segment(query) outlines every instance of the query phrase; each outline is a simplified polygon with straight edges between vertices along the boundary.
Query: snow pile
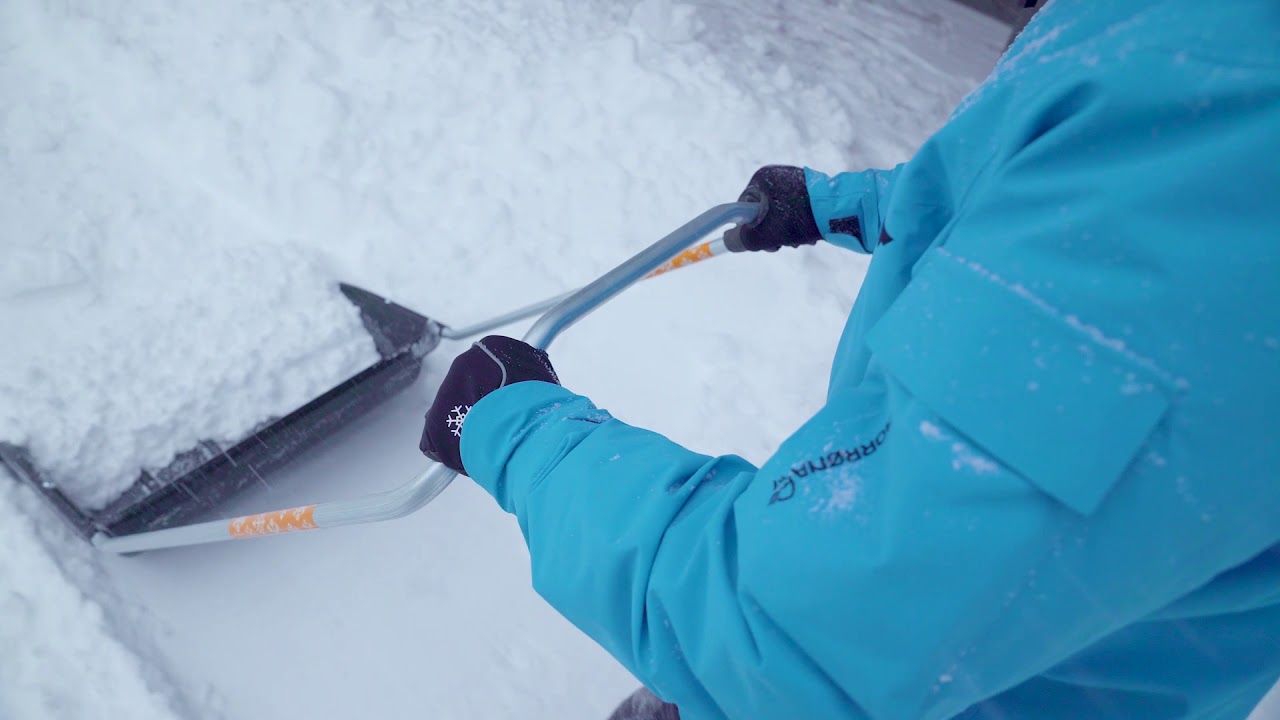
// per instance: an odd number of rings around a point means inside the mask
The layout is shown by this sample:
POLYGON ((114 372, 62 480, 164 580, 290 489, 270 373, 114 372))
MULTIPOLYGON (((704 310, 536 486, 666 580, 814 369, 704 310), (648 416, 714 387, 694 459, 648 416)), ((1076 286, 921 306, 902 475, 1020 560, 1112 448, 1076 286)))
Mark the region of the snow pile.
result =
POLYGON ((174 717, 167 699, 144 684, 142 663, 122 646, 107 629, 101 607, 85 597, 62 573, 55 559, 37 539, 31 520, 19 509, 16 494, 29 491, 16 485, 12 477, 0 469, 0 699, 0 718, 125 718, 147 720, 174 717))
MULTIPOLYGON (((202 439, 232 444, 268 418, 283 415, 374 362, 378 357, 353 305, 337 292, 334 274, 317 262, 316 254, 245 222, 218 200, 220 194, 167 163, 167 152, 146 152, 62 80, 14 61, 0 62, 0 87, 5 87, 5 110, 0 115, 0 219, 0 441, 29 447, 37 464, 80 506, 100 508, 129 486, 142 468, 160 468, 202 439)), ((40 44, 38 37, 12 35, 20 25, 0 20, 8 30, 5 44, 40 44)), ((13 4, 6 4, 5 14, 18 14, 13 4)))
MULTIPOLYGON (((27 235, 39 247, 0 246, 0 333, 8 347, 0 357, 0 440, 30 447, 36 463, 82 507, 103 507, 133 482, 141 468, 160 468, 203 439, 233 444, 263 420, 285 414, 374 362, 378 357, 354 307, 338 294, 332 280, 306 255, 288 248, 215 243, 174 227, 172 237, 160 238, 148 227, 65 231, 54 222, 27 235)), ((77 193, 70 189, 50 211, 49 219, 72 215, 77 193)), ((36 199, 20 185, 18 193, 0 199, 0 204, 29 205, 36 199)), ((0 162, 0 183, 13 167, 0 162)))

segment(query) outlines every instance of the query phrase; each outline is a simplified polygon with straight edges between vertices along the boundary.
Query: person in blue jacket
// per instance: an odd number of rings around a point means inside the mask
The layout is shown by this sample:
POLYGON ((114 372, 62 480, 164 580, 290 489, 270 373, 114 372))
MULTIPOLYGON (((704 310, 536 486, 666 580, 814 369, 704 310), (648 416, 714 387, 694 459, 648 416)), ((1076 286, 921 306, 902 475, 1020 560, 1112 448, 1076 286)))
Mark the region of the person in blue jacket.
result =
POLYGON ((1280 7, 1272 0, 1111 2, 1055 0, 1015 40, 990 77, 903 166, 830 176, 808 169, 770 166, 756 173, 743 197, 768 203, 763 217, 729 237, 743 249, 770 250, 823 240, 874 257, 834 359, 826 404, 758 468, 734 456, 709 457, 617 420, 560 385, 545 354, 510 338, 488 337, 456 360, 428 417, 422 449, 478 482, 517 520, 529 547, 535 589, 687 720, 734 718, 1244 718, 1280 675, 1280 7))

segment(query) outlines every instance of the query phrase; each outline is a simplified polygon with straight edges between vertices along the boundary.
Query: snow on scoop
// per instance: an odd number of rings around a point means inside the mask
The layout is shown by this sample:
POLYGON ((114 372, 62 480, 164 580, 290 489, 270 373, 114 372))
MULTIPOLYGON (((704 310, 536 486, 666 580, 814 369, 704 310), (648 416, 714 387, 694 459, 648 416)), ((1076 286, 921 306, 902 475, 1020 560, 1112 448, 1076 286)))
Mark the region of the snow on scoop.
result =
POLYGON ((442 340, 476 336, 553 308, 531 330, 525 341, 545 348, 560 331, 633 283, 728 251, 720 240, 689 247, 693 242, 721 226, 755 217, 755 205, 737 203, 715 207, 577 293, 568 293, 467 327, 451 328, 358 287, 340 284, 341 293, 359 309, 362 324, 373 340, 380 359, 370 366, 285 416, 267 422, 230 446, 207 440, 180 454, 162 470, 144 472, 118 497, 97 511, 81 507, 42 471, 26 448, 0 441, 0 462, 41 494, 82 535, 108 551, 127 552, 400 517, 426 504, 453 480, 453 472, 435 463, 415 480, 399 489, 350 501, 330 503, 180 527, 174 527, 215 510, 234 495, 298 457, 411 384, 419 374, 424 359, 442 340))
POLYGON ((214 508, 249 485, 257 482, 412 383, 419 373, 423 357, 438 345, 444 331, 443 325, 361 288, 343 284, 338 288, 359 310, 363 325, 372 338, 379 357, 374 364, 287 415, 271 421, 228 447, 208 439, 180 454, 169 464, 156 472, 144 471, 124 493, 98 511, 81 508, 36 465, 27 449, 0 441, 0 461, 42 494, 86 539, 98 532, 114 536, 147 531, 178 523, 214 508))
POLYGON ((412 513, 430 502, 452 482, 457 473, 434 462, 414 479, 398 488, 349 500, 320 503, 228 519, 172 526, 195 513, 215 506, 271 468, 278 467, 411 382, 418 373, 423 356, 443 338, 457 339, 483 334, 489 330, 546 311, 523 338, 528 343, 545 350, 562 331, 637 281, 729 251, 721 240, 693 245, 723 226, 754 221, 760 207, 753 203, 731 203, 713 207, 582 289, 465 328, 451 329, 359 289, 344 286, 343 291, 359 306, 384 358, 379 363, 299 410, 265 427, 223 453, 221 448, 196 450, 209 459, 176 470, 176 476, 137 496, 130 493, 129 511, 104 523, 77 510, 54 488, 44 487, 38 474, 13 447, 0 449, 0 458, 46 495, 97 546, 109 552, 127 553, 392 519, 412 513), (200 473, 208 466, 219 468, 221 484, 200 473))

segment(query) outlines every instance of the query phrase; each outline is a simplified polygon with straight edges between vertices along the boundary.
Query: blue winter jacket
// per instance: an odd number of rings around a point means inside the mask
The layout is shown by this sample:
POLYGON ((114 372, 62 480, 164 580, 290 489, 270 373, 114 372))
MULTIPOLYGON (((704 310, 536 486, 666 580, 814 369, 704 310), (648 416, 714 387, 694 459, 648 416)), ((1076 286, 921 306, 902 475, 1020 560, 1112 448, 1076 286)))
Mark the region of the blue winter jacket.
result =
POLYGON ((462 459, 474 478, 519 520, 531 553, 534 587, 686 718, 1244 718, 1280 674, 1280 5, 1273 0, 1112 2, 1056 0, 1020 36, 987 79, 908 163, 889 171, 807 176, 816 219, 829 241, 874 256, 834 359, 827 404, 758 469, 739 457, 709 457, 623 423, 559 386, 523 382, 497 391, 474 407, 462 436, 462 459))

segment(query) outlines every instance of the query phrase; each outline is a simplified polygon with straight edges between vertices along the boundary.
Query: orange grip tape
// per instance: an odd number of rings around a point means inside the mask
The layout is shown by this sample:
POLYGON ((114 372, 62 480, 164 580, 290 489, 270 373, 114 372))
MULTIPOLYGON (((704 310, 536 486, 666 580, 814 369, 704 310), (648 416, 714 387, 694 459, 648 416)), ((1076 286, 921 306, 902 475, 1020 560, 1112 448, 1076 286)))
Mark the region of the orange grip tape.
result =
POLYGON ((285 510, 269 512, 239 517, 230 521, 228 527, 231 537, 250 537, 313 529, 318 527, 313 518, 314 504, 285 510))
POLYGON ((705 242, 682 252, 674 258, 645 276, 646 279, 651 278, 682 267, 696 263, 714 256, 709 242, 705 242))

